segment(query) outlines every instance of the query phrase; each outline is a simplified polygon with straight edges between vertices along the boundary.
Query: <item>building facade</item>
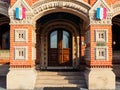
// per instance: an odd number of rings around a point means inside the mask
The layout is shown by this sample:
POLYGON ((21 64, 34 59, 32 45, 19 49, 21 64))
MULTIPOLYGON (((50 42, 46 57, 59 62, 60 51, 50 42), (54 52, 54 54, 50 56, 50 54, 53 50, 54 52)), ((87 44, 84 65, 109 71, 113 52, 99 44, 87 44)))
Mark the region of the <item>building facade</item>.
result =
POLYGON ((119 59, 120 53, 120 41, 119 43, 120 37, 120 0, 0 0, 0 57, 0 61, 1 65, 8 64, 9 66, 9 71, 7 74, 7 89, 20 89, 18 88, 27 89, 33 89, 35 82, 37 73, 35 67, 39 67, 39 69, 63 69, 61 68, 68 69, 84 69, 84 74, 88 88, 89 89, 115 89, 115 76, 119 75, 115 73, 119 71, 120 57, 119 59), (115 68, 115 70, 112 69, 115 68))

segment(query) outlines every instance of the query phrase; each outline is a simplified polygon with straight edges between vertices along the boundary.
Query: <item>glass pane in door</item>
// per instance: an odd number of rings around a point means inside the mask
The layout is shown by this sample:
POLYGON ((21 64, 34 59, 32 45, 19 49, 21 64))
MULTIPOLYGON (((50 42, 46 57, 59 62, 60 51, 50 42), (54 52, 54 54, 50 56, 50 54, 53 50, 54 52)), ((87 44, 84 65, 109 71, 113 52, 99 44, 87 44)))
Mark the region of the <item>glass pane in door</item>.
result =
POLYGON ((70 36, 68 32, 64 31, 63 32, 63 43, 62 41, 63 45, 63 48, 69 48, 69 42, 70 36))
POLYGON ((57 31, 53 31, 50 35, 50 48, 57 48, 57 31))

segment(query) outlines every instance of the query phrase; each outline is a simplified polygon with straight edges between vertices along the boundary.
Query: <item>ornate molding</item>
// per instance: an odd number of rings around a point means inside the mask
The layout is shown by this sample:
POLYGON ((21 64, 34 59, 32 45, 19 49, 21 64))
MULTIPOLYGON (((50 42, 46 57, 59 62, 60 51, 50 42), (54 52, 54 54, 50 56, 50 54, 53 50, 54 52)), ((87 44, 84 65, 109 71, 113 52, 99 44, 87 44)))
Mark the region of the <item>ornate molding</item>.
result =
POLYGON ((15 23, 15 25, 18 24, 22 25, 23 23, 23 25, 28 24, 29 24, 33 25, 32 21, 33 15, 34 17, 32 9, 27 3, 25 0, 17 0, 15 4, 14 3, 13 8, 12 6, 9 10, 10 21, 11 20, 10 24, 14 25, 15 23), (22 20, 19 20, 15 19, 15 14, 14 14, 16 6, 17 7, 22 7, 23 5, 26 9, 26 18, 22 20))
POLYGON ((88 10, 92 7, 89 5, 82 2, 84 1, 80 0, 82 1, 70 0, 46 0, 42 1, 39 1, 32 6, 33 12, 35 15, 34 19, 35 18, 36 21, 39 17, 40 19, 40 15, 39 14, 44 12, 47 11, 55 9, 64 9, 71 10, 75 12, 79 13, 79 16, 80 14, 85 21, 85 18, 88 18, 88 10))
POLYGON ((98 0, 94 5, 89 12, 90 24, 95 25, 110 25, 113 23, 111 22, 112 16, 112 10, 107 3, 103 0, 98 0), (107 11, 107 18, 106 19, 98 20, 97 20, 95 16, 96 12, 95 12, 97 7, 106 7, 107 11))
MULTIPOLYGON (((62 21, 56 20, 52 22, 50 22, 44 25, 42 29, 43 29, 41 33, 48 31, 48 29, 51 30, 55 28, 60 28, 58 27, 62 28, 60 27, 65 28, 69 30, 70 30, 71 33, 76 36, 80 33, 79 32, 75 30, 78 30, 78 27, 77 27, 73 24, 66 21, 62 21)), ((40 31, 39 29, 38 32, 40 31)))
POLYGON ((40 0, 37 2, 31 7, 29 6, 25 0, 17 0, 13 7, 12 6, 9 10, 9 13, 11 21, 10 24, 31 24, 35 26, 36 20, 40 18, 41 16, 45 15, 45 11, 46 12, 50 13, 51 10, 56 9, 56 13, 57 11, 57 9, 61 9, 61 11, 65 11, 65 12, 69 11, 71 13, 76 14, 80 17, 85 21, 88 22, 88 12, 91 7, 90 5, 81 0, 82 1, 74 0, 43 0, 45 1, 41 0, 43 1, 40 0), (26 19, 21 20, 17 20, 13 17, 15 17, 14 12, 16 7, 20 7, 22 6, 26 7, 27 10, 26 15, 27 16, 26 19), (74 12, 71 12, 72 11, 74 12))
POLYGON ((11 20, 10 24, 13 25, 23 25, 28 24, 33 25, 32 21, 32 17, 34 16, 30 15, 26 15, 26 18, 22 20, 18 20, 14 18, 16 17, 13 15, 14 16, 10 16, 10 20, 11 20))
POLYGON ((8 10, 9 6, 7 2, 0 1, 0 14, 2 14, 6 16, 8 16, 8 10))
POLYGON ((112 20, 112 14, 107 14, 107 18, 106 19, 98 20, 95 18, 95 13, 91 13, 90 15, 89 13, 90 19, 90 24, 93 25, 111 25, 112 23, 111 18, 112 20))
POLYGON ((1 18, 0 19, 0 23, 1 21, 0 25, 7 24, 10 22, 9 18, 7 17, 3 17, 1 18))
POLYGON ((113 13, 112 17, 116 16, 116 15, 120 14, 120 0, 118 3, 117 1, 114 5, 113 3, 112 9, 113 7, 113 13))

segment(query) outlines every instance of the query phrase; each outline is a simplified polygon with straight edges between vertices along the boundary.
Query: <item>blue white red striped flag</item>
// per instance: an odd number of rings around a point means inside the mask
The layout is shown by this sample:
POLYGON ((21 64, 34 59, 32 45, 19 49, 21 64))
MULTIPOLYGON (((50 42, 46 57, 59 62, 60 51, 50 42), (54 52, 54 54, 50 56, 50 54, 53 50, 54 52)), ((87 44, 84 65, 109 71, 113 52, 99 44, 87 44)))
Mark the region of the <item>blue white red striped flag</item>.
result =
POLYGON ((17 7, 15 11, 15 15, 16 19, 22 19, 26 18, 26 8, 25 7, 19 8, 17 7))
POLYGON ((96 11, 96 18, 99 19, 106 19, 107 13, 107 9, 105 8, 97 8, 96 11))

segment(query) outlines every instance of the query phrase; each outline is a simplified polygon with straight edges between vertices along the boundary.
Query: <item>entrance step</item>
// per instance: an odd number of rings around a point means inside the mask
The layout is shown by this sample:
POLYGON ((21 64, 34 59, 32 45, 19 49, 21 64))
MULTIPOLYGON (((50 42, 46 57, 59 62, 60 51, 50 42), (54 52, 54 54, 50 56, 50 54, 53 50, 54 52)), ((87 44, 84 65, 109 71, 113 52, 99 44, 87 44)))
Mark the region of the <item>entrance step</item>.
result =
POLYGON ((38 71, 37 73, 37 77, 35 86, 36 90, 38 88, 53 87, 73 87, 82 88, 86 88, 87 87, 86 84, 84 77, 83 72, 64 72, 50 71, 38 71))

